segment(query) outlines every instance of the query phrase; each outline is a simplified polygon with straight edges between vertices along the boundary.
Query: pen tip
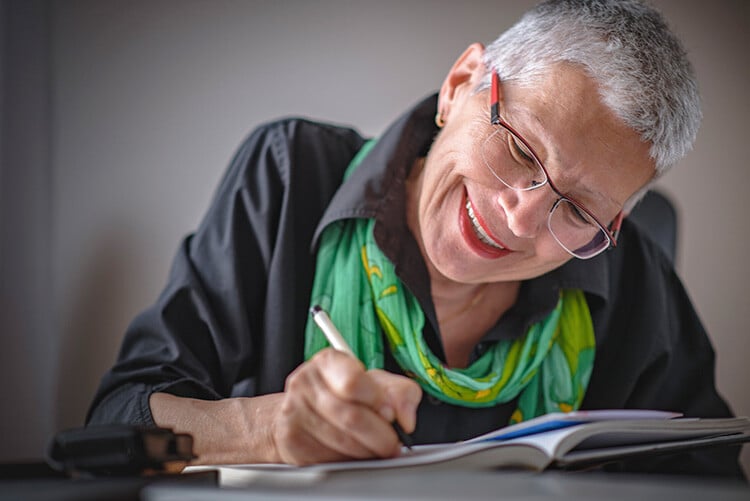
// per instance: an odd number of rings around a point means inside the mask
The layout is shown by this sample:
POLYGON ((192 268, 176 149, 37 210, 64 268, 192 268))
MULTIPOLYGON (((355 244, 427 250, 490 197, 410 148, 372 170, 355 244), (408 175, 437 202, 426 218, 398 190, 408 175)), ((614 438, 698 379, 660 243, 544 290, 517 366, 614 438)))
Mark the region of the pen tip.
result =
POLYGON ((309 310, 311 315, 314 315, 323 310, 322 309, 319 305, 316 304, 309 308, 311 309, 309 310))

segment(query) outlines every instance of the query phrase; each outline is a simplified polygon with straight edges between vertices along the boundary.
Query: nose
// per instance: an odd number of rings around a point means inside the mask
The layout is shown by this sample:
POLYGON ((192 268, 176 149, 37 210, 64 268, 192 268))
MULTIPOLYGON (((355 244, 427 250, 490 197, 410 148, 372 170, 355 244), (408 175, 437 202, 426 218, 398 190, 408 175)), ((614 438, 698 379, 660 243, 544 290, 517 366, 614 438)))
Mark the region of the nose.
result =
POLYGON ((546 229, 546 223, 550 209, 555 201, 551 197, 551 191, 544 186, 538 189, 523 191, 518 191, 508 188, 501 190, 496 199, 498 205, 505 215, 506 223, 513 234, 517 237, 527 239, 535 238, 546 229))

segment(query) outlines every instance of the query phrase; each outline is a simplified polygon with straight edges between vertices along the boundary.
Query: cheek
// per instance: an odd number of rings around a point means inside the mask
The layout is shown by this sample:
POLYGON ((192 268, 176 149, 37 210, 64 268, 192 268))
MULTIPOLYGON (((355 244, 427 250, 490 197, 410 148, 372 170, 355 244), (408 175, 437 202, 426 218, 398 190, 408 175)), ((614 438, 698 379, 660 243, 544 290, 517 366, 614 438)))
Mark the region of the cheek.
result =
POLYGON ((518 265, 518 278, 523 279, 529 279, 537 277, 555 269, 561 266, 573 258, 565 251, 556 241, 552 235, 545 229, 536 239, 533 248, 523 261, 518 265))
POLYGON ((536 244, 535 248, 537 258, 545 262, 561 264, 573 257, 563 249, 557 242, 545 225, 545 227, 540 231, 539 235, 536 239, 536 244))
POLYGON ((460 116, 440 130, 431 147, 428 157, 439 158, 447 157, 455 160, 460 160, 459 165, 478 159, 481 145, 492 130, 486 123, 475 118, 460 116))

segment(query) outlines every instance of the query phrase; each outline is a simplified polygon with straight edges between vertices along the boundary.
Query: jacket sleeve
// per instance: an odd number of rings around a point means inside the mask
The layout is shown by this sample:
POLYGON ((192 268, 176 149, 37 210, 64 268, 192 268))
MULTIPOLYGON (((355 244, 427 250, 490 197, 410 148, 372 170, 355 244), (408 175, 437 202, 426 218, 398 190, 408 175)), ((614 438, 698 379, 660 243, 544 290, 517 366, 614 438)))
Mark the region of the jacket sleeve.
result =
MULTIPOLYGON (((311 223, 319 207, 323 207, 337 186, 340 172, 325 177, 326 162, 313 160, 326 154, 318 136, 323 128, 309 122, 291 119, 266 125, 249 136, 234 157, 216 192, 208 211, 196 232, 183 240, 174 259, 166 287, 153 305, 136 317, 127 330, 115 365, 103 378, 87 416, 87 423, 114 423, 153 424, 148 401, 153 392, 165 392, 180 396, 204 399, 220 399, 238 394, 253 395, 253 387, 237 390, 253 379, 263 356, 264 314, 267 297, 269 271, 276 256, 280 232, 295 232, 293 227, 280 227, 283 221, 299 219, 289 213, 289 206, 315 207, 305 224, 311 223), (307 187, 294 187, 312 177, 321 178, 322 188, 308 190, 321 199, 294 205, 288 200, 307 187), (292 166, 309 169, 304 173, 291 173, 292 166)), ((325 138, 340 150, 352 149, 353 135, 342 132, 335 139, 336 130, 328 127, 325 138)))
MULTIPOLYGON (((623 401, 616 403, 625 408, 659 409, 680 412, 687 417, 732 417, 731 409, 717 391, 715 379, 715 353, 708 335, 684 287, 669 261, 657 247, 632 232, 627 238, 631 239, 629 254, 613 274, 619 290, 613 292, 617 305, 612 321, 625 323, 626 328, 617 330, 627 334, 620 339, 608 341, 617 345, 608 352, 616 354, 614 359, 596 361, 627 368, 621 371, 613 371, 614 378, 619 379, 615 386, 627 388, 622 393, 623 401)), ((702 474, 744 477, 737 461, 739 447, 731 446, 712 449, 700 449, 692 452, 636 459, 613 465, 612 469, 648 472, 702 474)), ((604 380, 597 383, 607 385, 613 382, 604 380)))

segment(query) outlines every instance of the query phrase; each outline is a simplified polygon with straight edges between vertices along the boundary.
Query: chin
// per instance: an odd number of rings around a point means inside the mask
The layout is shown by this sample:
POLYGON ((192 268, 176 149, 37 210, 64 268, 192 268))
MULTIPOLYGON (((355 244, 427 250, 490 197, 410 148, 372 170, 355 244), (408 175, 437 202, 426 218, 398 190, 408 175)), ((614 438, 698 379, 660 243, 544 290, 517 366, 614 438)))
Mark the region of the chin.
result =
POLYGON ((432 261, 433 267, 443 276, 452 281, 460 283, 486 283, 520 281, 534 279, 558 268, 568 262, 573 256, 569 256, 561 259, 545 260, 534 257, 518 260, 513 259, 495 262, 493 266, 479 266, 473 265, 466 259, 432 261))

